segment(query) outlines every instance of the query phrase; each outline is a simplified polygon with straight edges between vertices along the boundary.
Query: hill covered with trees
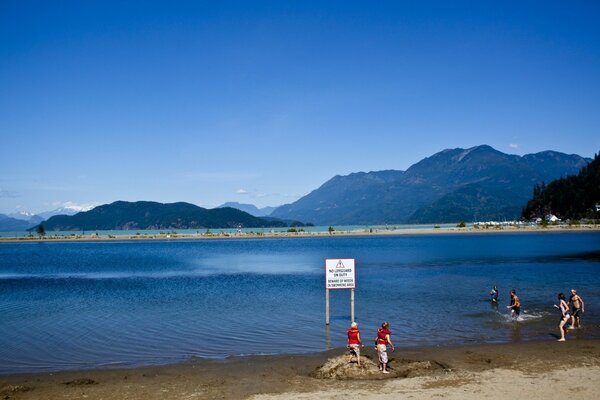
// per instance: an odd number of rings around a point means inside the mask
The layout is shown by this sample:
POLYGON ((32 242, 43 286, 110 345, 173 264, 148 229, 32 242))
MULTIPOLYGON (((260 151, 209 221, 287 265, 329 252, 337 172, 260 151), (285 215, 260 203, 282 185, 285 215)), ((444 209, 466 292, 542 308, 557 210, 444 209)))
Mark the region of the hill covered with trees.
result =
POLYGON ((259 218, 234 208, 225 208, 207 209, 188 203, 183 202, 166 204, 144 201, 132 202, 118 201, 113 203, 99 206, 87 212, 81 212, 72 216, 62 215, 54 216, 42 223, 47 231, 112 230, 161 229, 232 228, 268 227, 303 226, 301 222, 259 218))
POLYGON ((523 211, 522 216, 526 219, 543 218, 551 213, 562 219, 578 220, 583 218, 594 219, 600 219, 600 213, 597 209, 597 205, 600 204, 600 152, 587 166, 583 167, 577 175, 570 176, 555 180, 547 185, 537 184, 534 188, 533 198, 527 204, 523 211))

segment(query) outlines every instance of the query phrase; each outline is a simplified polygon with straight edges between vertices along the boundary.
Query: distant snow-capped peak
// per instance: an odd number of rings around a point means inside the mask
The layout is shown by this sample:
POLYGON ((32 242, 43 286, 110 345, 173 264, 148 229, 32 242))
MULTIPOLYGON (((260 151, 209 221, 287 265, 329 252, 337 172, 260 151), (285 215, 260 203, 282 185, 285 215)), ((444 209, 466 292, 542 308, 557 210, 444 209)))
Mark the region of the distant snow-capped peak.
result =
POLYGON ((28 212, 24 211, 21 211, 17 212, 8 214, 8 216, 15 219, 28 221, 29 219, 35 215, 35 214, 28 212))
POLYGON ((83 212, 88 211, 94 208, 98 204, 94 203, 78 204, 71 202, 65 202, 62 207, 53 210, 40 213, 38 215, 46 219, 56 215, 73 215, 79 212, 83 212))
POLYGON ((98 204, 92 203, 82 204, 78 204, 71 202, 66 202, 62 208, 63 210, 67 210, 74 213, 88 211, 94 208, 98 204))

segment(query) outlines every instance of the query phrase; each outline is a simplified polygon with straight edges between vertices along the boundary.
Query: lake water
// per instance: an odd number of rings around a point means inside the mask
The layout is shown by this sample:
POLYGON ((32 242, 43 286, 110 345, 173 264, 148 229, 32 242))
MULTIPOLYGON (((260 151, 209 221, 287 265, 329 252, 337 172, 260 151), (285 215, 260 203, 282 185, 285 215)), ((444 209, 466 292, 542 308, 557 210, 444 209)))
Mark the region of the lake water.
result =
POLYGON ((315 352, 345 345, 345 332, 350 321, 349 291, 331 291, 331 329, 325 330, 324 258, 355 258, 357 271, 356 316, 364 339, 371 339, 382 320, 390 321, 393 339, 398 348, 407 347, 506 342, 528 340, 555 340, 559 315, 553 307, 558 292, 577 288, 587 305, 582 328, 567 338, 600 338, 600 242, 599 233, 478 234, 169 241, 38 243, 0 243, 0 374, 91 368, 109 366, 135 366, 171 363, 195 357, 221 358, 236 355, 315 352), (506 308, 511 287, 516 289, 523 305, 521 321, 512 322, 506 308), (500 306, 495 310, 487 300, 493 284, 500 288, 500 306))

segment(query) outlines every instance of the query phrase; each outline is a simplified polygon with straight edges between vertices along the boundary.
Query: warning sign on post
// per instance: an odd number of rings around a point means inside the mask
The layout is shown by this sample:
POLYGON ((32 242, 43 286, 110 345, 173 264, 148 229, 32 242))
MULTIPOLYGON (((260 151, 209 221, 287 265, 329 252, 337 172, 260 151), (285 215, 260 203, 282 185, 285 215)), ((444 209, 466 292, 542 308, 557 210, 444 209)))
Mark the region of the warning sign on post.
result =
POLYGON ((355 289, 355 259, 326 259, 325 266, 326 289, 355 289))

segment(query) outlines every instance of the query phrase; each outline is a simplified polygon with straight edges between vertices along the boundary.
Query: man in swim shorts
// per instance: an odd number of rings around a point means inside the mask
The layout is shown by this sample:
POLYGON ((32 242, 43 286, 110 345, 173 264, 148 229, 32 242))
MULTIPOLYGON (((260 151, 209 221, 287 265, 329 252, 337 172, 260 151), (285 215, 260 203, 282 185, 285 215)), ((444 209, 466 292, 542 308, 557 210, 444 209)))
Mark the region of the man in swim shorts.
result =
POLYGON ((512 289, 510 293, 511 298, 511 302, 509 306, 507 306, 511 311, 512 317, 515 319, 519 317, 520 313, 521 304, 519 299, 514 289, 512 289))
POLYGON ((388 374, 387 367, 388 360, 387 349, 387 345, 389 344, 394 352, 395 349, 390 337, 391 333, 389 329, 389 323, 384 321, 382 324, 381 328, 379 328, 377 333, 376 340, 379 362, 379 368, 384 374, 388 374))
POLYGON ((568 303, 572 306, 571 319, 571 325, 568 329, 580 328, 580 316, 584 311, 584 304, 583 300, 577 293, 576 289, 571 289, 571 295, 568 303))

